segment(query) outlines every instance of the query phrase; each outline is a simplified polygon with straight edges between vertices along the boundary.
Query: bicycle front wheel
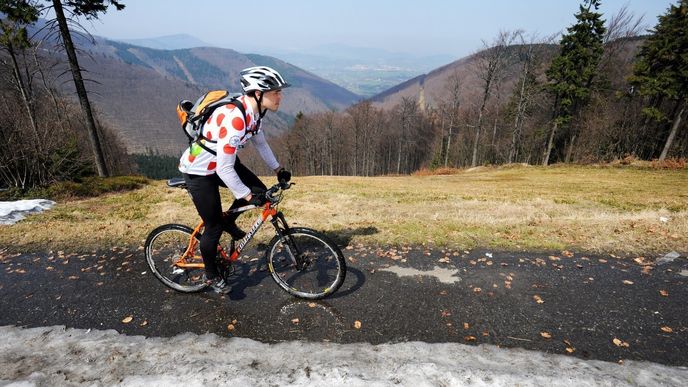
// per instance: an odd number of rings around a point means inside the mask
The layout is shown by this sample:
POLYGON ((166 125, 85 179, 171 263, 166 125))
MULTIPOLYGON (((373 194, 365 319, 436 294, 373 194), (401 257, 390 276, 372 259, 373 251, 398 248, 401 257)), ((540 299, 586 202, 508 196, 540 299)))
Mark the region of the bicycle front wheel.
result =
POLYGON ((157 228, 150 233, 145 244, 145 253, 147 262, 154 275, 165 285, 175 290, 188 293, 200 291, 207 286, 202 277, 205 270, 200 252, 199 233, 192 239, 193 231, 190 227, 178 224, 167 224, 157 228))
POLYGON ((266 252, 268 267, 273 278, 281 288, 296 297, 307 299, 321 299, 335 292, 342 284, 346 275, 346 265, 343 255, 338 247, 324 235, 314 230, 305 228, 292 228, 284 234, 283 238, 275 237, 266 252))

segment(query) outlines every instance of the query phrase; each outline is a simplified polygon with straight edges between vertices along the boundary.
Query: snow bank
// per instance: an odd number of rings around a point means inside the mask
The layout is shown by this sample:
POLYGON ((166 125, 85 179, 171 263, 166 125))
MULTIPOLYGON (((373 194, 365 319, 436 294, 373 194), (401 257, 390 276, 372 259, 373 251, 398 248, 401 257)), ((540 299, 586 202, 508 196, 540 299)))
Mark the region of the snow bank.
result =
POLYGON ((169 338, 151 338, 123 335, 112 330, 102 331, 65 328, 61 326, 26 329, 7 326, 0 328, 0 384, 29 385, 89 385, 164 386, 177 385, 192 386, 228 384, 233 385, 272 385, 383 386, 396 384, 418 386, 459 385, 580 386, 659 385, 688 386, 688 369, 684 367, 670 367, 647 362, 626 361, 623 365, 598 361, 585 361, 574 357, 548 354, 520 349, 503 349, 489 345, 471 346, 454 343, 432 344, 417 342, 378 345, 293 342, 266 344, 243 338, 225 338, 212 334, 201 335, 184 334, 169 338))
POLYGON ((38 213, 51 208, 56 203, 52 201, 43 199, 35 199, 33 200, 23 200, 7 202, 8 201, 0 201, 0 225, 10 225, 25 218, 25 215, 34 213, 38 213))

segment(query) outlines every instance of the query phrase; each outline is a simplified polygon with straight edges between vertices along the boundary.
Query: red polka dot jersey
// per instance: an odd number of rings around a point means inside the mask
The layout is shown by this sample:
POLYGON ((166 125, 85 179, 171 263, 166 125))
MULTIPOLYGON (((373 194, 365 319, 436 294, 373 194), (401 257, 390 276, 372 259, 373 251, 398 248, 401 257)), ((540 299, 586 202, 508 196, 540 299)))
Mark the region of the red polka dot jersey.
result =
POLYGON ((248 96, 244 95, 238 99, 245 106, 246 120, 240 111, 230 104, 217 108, 203 127, 203 134, 207 138, 218 142, 214 143, 203 140, 203 145, 218 153, 214 155, 195 143, 184 152, 180 159, 179 170, 183 173, 194 175, 210 175, 216 172, 237 199, 245 197, 252 191, 240 180, 235 170, 234 166, 238 152, 250 139, 256 147, 261 157, 271 169, 275 170, 279 168, 279 164, 268 144, 257 120, 258 113, 253 111, 251 106, 247 101, 248 96))

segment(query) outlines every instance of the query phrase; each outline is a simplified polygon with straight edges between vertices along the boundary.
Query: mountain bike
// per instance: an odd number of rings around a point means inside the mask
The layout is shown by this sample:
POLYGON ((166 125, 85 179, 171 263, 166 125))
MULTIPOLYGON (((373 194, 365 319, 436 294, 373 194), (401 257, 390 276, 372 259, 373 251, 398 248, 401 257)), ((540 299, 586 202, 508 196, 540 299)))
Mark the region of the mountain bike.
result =
MULTIPOLYGON (((282 212, 277 210, 277 206, 282 200, 284 192, 292 187, 293 183, 279 182, 265 192, 266 203, 260 207, 262 210, 245 237, 238 241, 231 240, 227 249, 219 243, 217 258, 220 275, 227 281, 234 273, 234 264, 240 257, 243 250, 265 222, 269 219, 275 230, 275 235, 269 243, 265 255, 270 274, 279 287, 295 297, 307 299, 320 299, 332 294, 342 285, 346 275, 346 264, 342 253, 338 246, 322 233, 309 228, 289 226, 282 212)), ((204 266, 199 247, 203 229, 202 220, 194 229, 182 224, 166 224, 158 227, 149 234, 145 243, 145 254, 148 265, 155 276, 165 285, 175 290, 186 293, 203 291, 208 285, 203 280, 204 266)), ((186 182, 180 178, 168 180, 167 186, 187 190, 186 182)), ((259 208, 253 204, 226 211, 225 215, 229 213, 239 213, 259 208)))

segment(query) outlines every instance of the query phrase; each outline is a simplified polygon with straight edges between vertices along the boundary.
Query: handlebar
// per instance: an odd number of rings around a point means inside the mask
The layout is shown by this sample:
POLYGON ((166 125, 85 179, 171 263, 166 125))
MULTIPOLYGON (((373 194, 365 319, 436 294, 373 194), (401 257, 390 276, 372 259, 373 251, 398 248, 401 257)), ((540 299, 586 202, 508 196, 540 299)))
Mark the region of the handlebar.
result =
POLYGON ((281 198, 281 194, 277 194, 281 191, 289 189, 296 184, 290 182, 280 181, 267 190, 264 195, 267 200, 272 203, 278 203, 281 198))

